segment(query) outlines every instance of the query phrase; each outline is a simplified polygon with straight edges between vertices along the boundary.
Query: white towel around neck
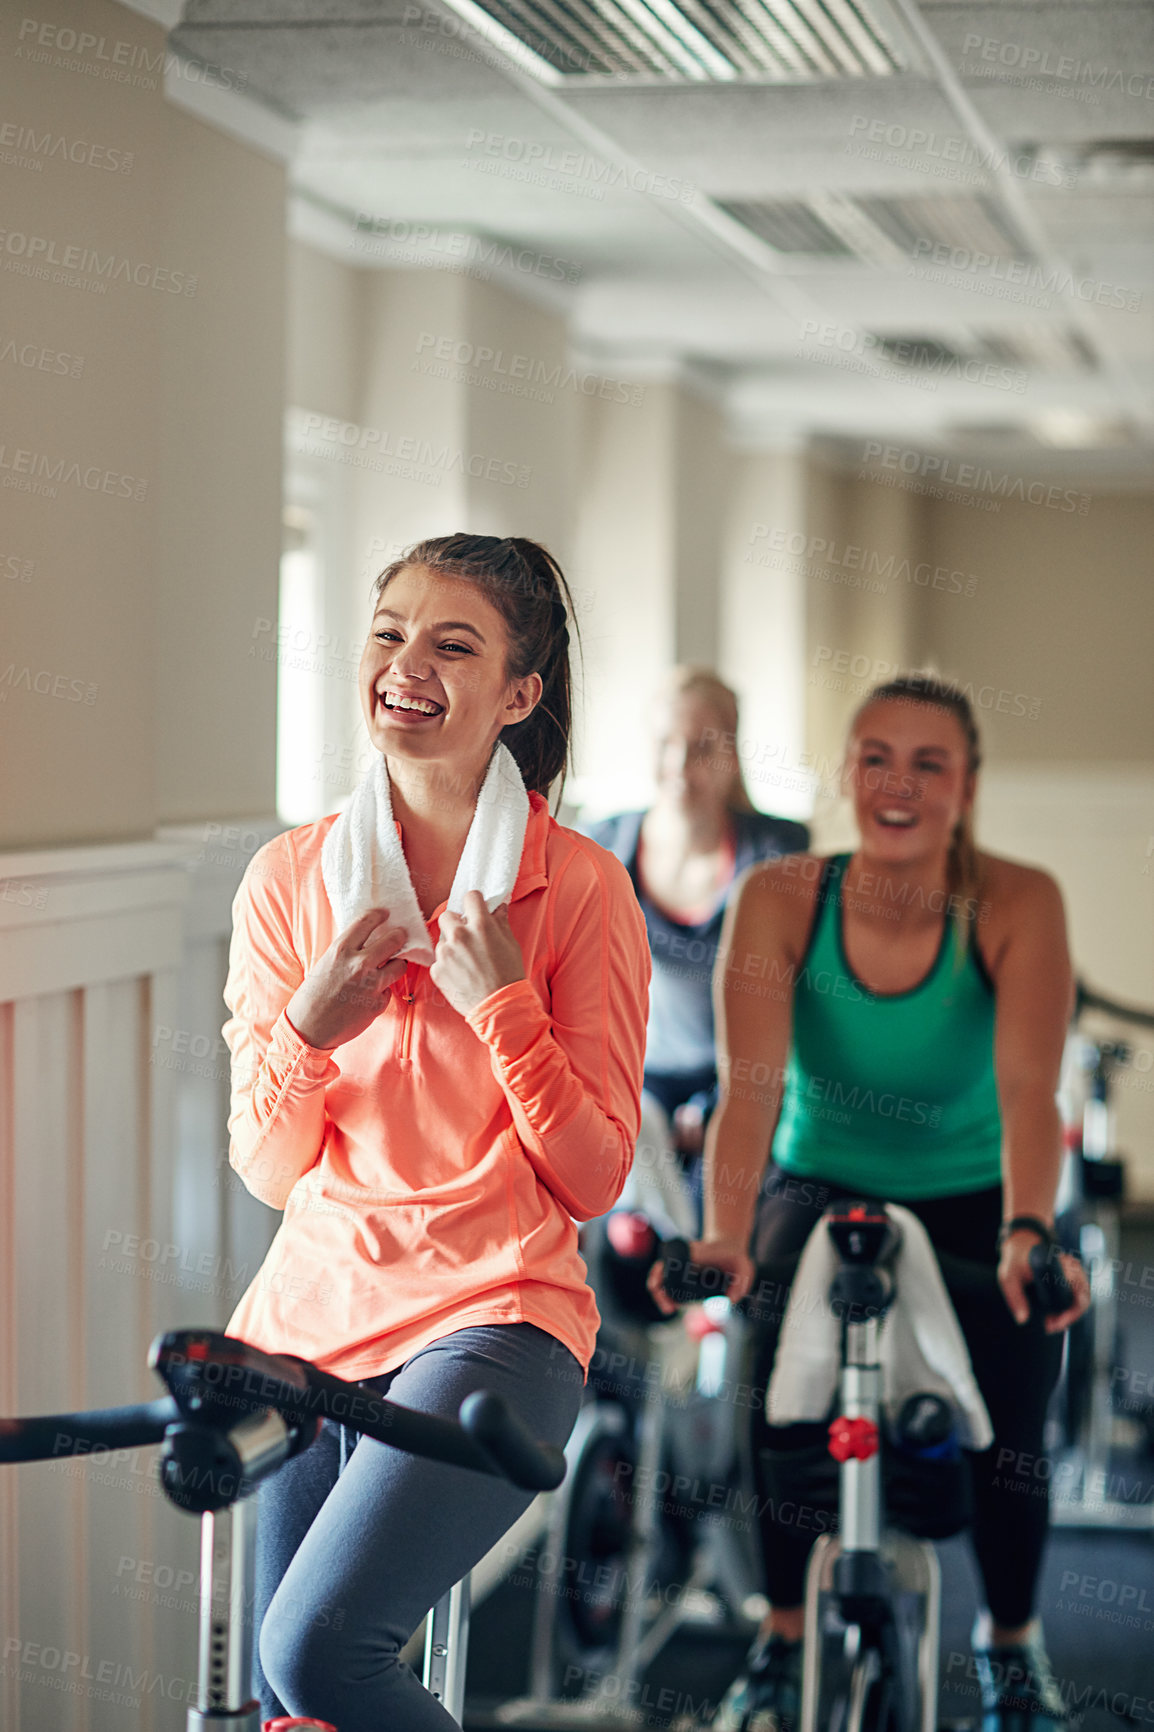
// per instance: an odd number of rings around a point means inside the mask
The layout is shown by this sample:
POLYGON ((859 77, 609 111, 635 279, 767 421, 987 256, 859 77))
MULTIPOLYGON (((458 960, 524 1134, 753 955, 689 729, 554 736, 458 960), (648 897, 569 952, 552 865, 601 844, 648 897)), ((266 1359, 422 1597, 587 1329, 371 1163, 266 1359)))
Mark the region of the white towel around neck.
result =
MULTIPOLYGON (((932 1391, 950 1402, 959 1411, 962 1444, 971 1449, 986 1449, 994 1437, 988 1413, 974 1377, 969 1353, 926 1230, 912 1211, 891 1203, 886 1206, 902 1233, 895 1265, 897 1298, 882 1322, 879 1344, 884 1406, 893 1420, 909 1395, 932 1391)), ((840 1259, 823 1219, 808 1237, 795 1275, 766 1399, 766 1415, 772 1425, 822 1421, 829 1411, 839 1378, 841 1326, 828 1304, 828 1293, 840 1259)))
MULTIPOLYGON (((397 954, 425 967, 434 960, 434 950, 413 886, 393 816, 389 777, 384 757, 380 754, 327 835, 322 848, 322 875, 338 933, 372 907, 388 908, 391 921, 404 927, 407 941, 397 954)), ((491 913, 510 897, 519 868, 530 807, 522 776, 510 751, 499 741, 490 760, 447 904, 449 911, 463 913, 466 892, 479 889, 491 913)))

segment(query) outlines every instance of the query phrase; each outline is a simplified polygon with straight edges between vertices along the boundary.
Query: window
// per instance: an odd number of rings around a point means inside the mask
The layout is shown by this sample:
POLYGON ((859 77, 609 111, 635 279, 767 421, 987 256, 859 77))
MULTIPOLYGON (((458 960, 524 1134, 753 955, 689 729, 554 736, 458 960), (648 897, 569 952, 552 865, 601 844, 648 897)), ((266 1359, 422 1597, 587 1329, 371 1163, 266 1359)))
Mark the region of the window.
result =
POLYGON ((290 825, 310 822, 326 811, 322 784, 317 772, 321 759, 324 707, 324 670, 323 601, 315 515, 304 507, 289 505, 284 511, 279 596, 276 799, 279 816, 290 825))

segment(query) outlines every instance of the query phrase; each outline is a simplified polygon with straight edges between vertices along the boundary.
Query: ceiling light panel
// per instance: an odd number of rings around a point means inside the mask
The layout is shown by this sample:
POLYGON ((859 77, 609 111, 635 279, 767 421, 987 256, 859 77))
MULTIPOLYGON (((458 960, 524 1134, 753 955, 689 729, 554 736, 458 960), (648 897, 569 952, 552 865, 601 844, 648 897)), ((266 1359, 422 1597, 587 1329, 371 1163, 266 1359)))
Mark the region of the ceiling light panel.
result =
POLYGON ((834 81, 883 77, 910 69, 916 58, 890 0, 447 0, 452 7, 495 46, 551 84, 655 84, 753 81, 758 83, 834 81))

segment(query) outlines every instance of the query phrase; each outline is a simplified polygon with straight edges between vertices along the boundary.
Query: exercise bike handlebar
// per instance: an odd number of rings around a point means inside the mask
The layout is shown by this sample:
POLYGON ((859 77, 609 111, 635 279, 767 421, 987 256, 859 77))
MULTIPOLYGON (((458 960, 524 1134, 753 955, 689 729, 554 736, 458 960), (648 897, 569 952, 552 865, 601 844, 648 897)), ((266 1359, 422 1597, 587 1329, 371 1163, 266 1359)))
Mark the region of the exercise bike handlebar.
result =
POLYGON ((1154 1010, 1122 1004, 1094 991, 1079 978, 1075 983, 1075 1002, 1071 1021, 1075 1026, 1085 1010, 1097 1010, 1121 1020, 1142 1028, 1154 1028, 1154 1010))
POLYGON ((75 1453, 78 1444, 86 1449, 110 1449, 129 1448, 163 1442, 168 1426, 179 1422, 182 1416, 177 1403, 170 1396, 145 1404, 110 1409, 0 1420, 0 1463, 16 1463, 50 1459, 75 1453))
MULTIPOLYGON (((404 1451, 506 1478, 523 1490, 553 1491, 565 1477, 566 1465, 563 1451, 538 1442, 498 1395, 479 1389, 461 1403, 459 1422, 409 1409, 391 1401, 364 1386, 343 1381, 302 1360, 309 1394, 305 1407, 314 1414, 336 1419, 365 1435, 404 1451)), ((282 1400, 273 1395, 268 1402, 291 1419, 301 1410, 300 1393, 286 1387, 282 1400)))
MULTIPOLYGON (((659 1245, 655 1260, 664 1263, 662 1287, 676 1304, 698 1303, 708 1297, 724 1296, 732 1277, 720 1267, 696 1264, 691 1256, 689 1243, 682 1239, 670 1239, 659 1245)), ((1071 1307, 1075 1297, 1052 1246, 1040 1243, 1030 1250, 1029 1259, 1033 1278, 1030 1295, 1032 1309, 1043 1315, 1056 1315, 1071 1307)), ((961 1297, 988 1297, 1000 1291, 996 1266, 937 1251, 937 1261, 948 1291, 961 1297)), ((756 1267, 753 1286, 742 1304, 755 1314, 759 1300, 779 1302, 795 1276, 801 1252, 788 1257, 766 1261, 756 1267)))
POLYGON ((564 1479, 565 1459, 561 1450, 538 1443, 497 1396, 478 1390, 462 1404, 461 1423, 402 1407, 361 1384, 346 1382, 299 1358, 266 1354, 244 1342, 214 1331, 186 1330, 161 1334, 150 1349, 149 1362, 169 1387, 170 1395, 151 1403, 103 1410, 0 1420, 0 1463, 51 1459, 83 1449, 110 1449, 164 1443, 172 1427, 195 1426, 227 1430, 272 1409, 288 1422, 297 1449, 312 1442, 320 1417, 328 1417, 398 1449, 510 1480, 523 1490, 552 1490, 564 1479))

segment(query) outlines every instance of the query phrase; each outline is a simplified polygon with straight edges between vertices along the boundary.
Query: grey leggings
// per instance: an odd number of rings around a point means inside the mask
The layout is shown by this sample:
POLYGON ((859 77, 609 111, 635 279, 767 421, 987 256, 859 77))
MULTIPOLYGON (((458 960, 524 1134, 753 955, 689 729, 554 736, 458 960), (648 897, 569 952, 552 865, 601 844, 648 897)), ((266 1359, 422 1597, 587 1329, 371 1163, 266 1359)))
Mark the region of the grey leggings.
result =
MULTIPOLYGON (((259 1639, 253 1685, 264 1719, 284 1714, 318 1716, 349 1732, 453 1732, 455 1722, 398 1657, 431 1605, 489 1551, 533 1498, 497 1478, 400 1452, 326 1420, 315 1444, 260 1488, 255 1603, 259 1639)), ((465 1395, 481 1387, 501 1395, 541 1441, 564 1445, 582 1402, 583 1372, 568 1348, 536 1326, 524 1323, 465 1328, 418 1352, 398 1371, 366 1382, 405 1406, 454 1419, 465 1395)))

